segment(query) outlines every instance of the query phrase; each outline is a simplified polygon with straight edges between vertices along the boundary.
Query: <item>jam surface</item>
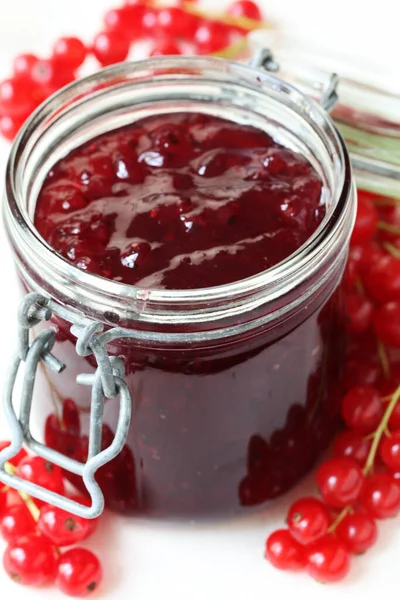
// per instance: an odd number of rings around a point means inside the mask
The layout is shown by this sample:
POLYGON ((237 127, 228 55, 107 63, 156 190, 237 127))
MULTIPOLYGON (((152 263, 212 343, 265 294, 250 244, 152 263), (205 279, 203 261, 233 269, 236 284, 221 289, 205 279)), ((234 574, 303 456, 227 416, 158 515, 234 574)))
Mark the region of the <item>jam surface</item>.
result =
POLYGON ((110 279, 147 288, 190 289, 220 285, 240 280, 261 272, 282 261, 304 244, 321 222, 325 213, 321 180, 313 167, 301 156, 277 143, 266 133, 253 127, 202 114, 178 113, 149 117, 124 128, 102 135, 76 149, 54 166, 45 181, 37 203, 35 222, 37 229, 56 251, 80 268, 110 279))

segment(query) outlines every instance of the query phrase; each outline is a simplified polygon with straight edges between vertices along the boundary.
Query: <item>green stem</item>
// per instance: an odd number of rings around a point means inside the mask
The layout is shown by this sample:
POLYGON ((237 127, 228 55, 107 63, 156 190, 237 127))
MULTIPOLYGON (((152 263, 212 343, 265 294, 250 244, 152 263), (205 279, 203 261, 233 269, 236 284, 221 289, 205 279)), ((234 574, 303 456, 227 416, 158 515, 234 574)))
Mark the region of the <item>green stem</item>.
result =
POLYGON ((392 224, 385 221, 378 221, 377 226, 377 228, 383 230, 383 231, 387 231, 396 235, 400 235, 400 227, 397 226, 392 224))
POLYGON ((388 242, 384 242, 382 245, 386 251, 394 257, 398 259, 400 259, 400 250, 392 244, 388 242))
MULTIPOLYGON (((36 504, 30 496, 24 492, 18 490, 19 495, 28 509, 36 523, 38 521, 40 514, 40 510, 36 504)), ((16 468, 10 463, 6 461, 5 468, 6 472, 12 475, 16 474, 16 468)))
POLYGON ((363 471, 364 475, 367 475, 373 466, 376 455, 381 439, 388 427, 388 423, 391 415, 400 397, 400 385, 394 393, 386 409, 380 424, 374 434, 373 440, 365 465, 363 471))
POLYGON ((337 527, 344 518, 353 511, 352 507, 353 506, 349 505, 342 509, 342 510, 328 529, 327 533, 329 534, 334 532, 337 527))
POLYGON ((386 349, 383 343, 379 338, 378 341, 378 348, 377 346, 378 355, 381 365, 384 377, 388 379, 390 375, 390 366, 387 354, 386 349))

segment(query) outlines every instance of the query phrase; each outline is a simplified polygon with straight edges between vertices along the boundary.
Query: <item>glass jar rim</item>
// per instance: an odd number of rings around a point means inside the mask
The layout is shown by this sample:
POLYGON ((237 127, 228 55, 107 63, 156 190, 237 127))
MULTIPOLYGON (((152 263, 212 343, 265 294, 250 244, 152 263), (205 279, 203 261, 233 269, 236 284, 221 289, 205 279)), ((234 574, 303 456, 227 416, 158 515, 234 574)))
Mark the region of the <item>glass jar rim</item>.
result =
POLYGON ((352 183, 350 161, 344 142, 325 110, 314 101, 292 86, 271 74, 247 65, 212 57, 159 57, 109 67, 70 85, 49 99, 33 114, 20 131, 13 145, 6 172, 6 223, 11 239, 18 233, 15 228, 20 228, 27 243, 25 249, 30 248, 34 254, 43 251, 46 255, 46 264, 51 267, 72 286, 79 286, 84 298, 97 293, 112 298, 126 312, 129 307, 136 316, 150 310, 151 320, 160 309, 166 305, 184 310, 191 307, 193 314, 199 318, 199 309, 212 320, 224 313, 221 305, 229 299, 233 310, 238 310, 238 305, 252 307, 253 294, 269 292, 263 303, 284 294, 300 273, 306 274, 311 262, 318 262, 322 246, 328 251, 330 242, 337 231, 346 228, 347 239, 351 233, 344 223, 345 217, 349 210, 348 199, 352 192, 352 183), (102 87, 112 80, 116 81, 131 77, 143 71, 151 73, 153 77, 160 73, 164 76, 175 69, 177 73, 191 70, 226 74, 230 71, 238 77, 242 85, 246 83, 258 86, 264 94, 273 94, 293 110, 297 107, 303 111, 302 115, 318 133, 331 143, 332 167, 340 183, 333 192, 334 203, 316 232, 296 252, 274 267, 246 279, 216 287, 185 290, 146 289, 110 280, 82 271, 61 257, 41 238, 29 217, 22 195, 21 171, 27 161, 26 152, 34 146, 32 139, 40 127, 45 128, 58 121, 62 115, 90 99, 89 94, 93 92, 93 98, 102 93, 102 87))

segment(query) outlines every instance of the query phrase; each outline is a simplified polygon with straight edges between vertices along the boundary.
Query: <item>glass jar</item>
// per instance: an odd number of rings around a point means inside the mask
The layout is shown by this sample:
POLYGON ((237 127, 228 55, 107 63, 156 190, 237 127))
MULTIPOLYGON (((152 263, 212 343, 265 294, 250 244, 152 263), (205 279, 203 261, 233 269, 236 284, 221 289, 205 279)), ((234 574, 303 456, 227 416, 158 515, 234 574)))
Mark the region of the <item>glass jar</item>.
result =
MULTIPOLYGON (((112 67, 70 86, 45 103, 24 126, 13 147, 6 175, 5 222, 18 272, 25 289, 50 297, 57 340, 52 353, 68 367, 56 376, 44 366, 50 404, 42 395, 36 401, 39 430, 48 446, 83 463, 87 456, 91 399, 90 388, 75 383, 78 373, 93 374, 97 365, 92 356, 77 357, 70 325, 84 318, 101 323, 108 330, 121 327, 131 337, 109 341, 107 352, 123 360, 133 403, 132 419, 125 444, 119 456, 100 469, 97 476, 108 506, 119 511, 152 516, 200 517, 233 515, 261 505, 287 490, 308 471, 336 431, 343 357, 342 314, 340 283, 348 252, 348 244, 355 214, 355 194, 347 149, 325 110, 314 101, 265 71, 215 58, 159 58, 112 67), (147 116, 176 111, 202 112, 263 129, 282 144, 306 156, 322 179, 327 213, 318 229, 297 252, 271 269, 247 279, 219 287, 182 291, 143 289, 112 281, 81 271, 55 253, 32 226, 36 200, 46 174, 57 161, 78 146, 96 136, 147 116)), ((118 416, 118 400, 109 397, 104 406, 102 443, 105 448, 112 442, 118 416)), ((83 483, 72 473, 69 478, 79 487, 83 483)))

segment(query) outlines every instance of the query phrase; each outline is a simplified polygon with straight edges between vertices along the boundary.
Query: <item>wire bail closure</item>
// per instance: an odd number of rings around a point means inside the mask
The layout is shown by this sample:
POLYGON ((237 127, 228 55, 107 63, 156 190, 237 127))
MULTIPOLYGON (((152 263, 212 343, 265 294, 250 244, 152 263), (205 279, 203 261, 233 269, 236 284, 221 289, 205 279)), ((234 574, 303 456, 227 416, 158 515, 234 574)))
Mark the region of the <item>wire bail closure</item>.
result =
MULTIPOLYGON (((338 91, 337 91, 340 79, 337 73, 331 73, 330 77, 326 84, 323 86, 319 102, 324 109, 329 112, 335 107, 339 100, 338 91)), ((275 60, 271 49, 264 47, 255 51, 255 52, 248 64, 252 67, 262 69, 272 73, 277 73, 280 69, 279 63, 275 60)))
POLYGON ((21 302, 18 315, 18 350, 12 361, 5 388, 4 399, 4 409, 11 431, 11 445, 0 452, 0 481, 6 485, 81 517, 89 519, 98 517, 104 509, 104 496, 95 478, 96 471, 116 457, 122 449, 126 441, 132 414, 132 398, 126 382, 124 364, 119 358, 109 356, 105 347, 106 343, 100 337, 104 327, 101 323, 89 321, 73 325, 70 330, 77 337, 76 350, 80 356, 88 356, 93 353, 97 362, 97 369, 93 375, 85 374, 78 375, 76 382, 92 386, 89 437, 88 460, 82 463, 48 447, 35 439, 30 430, 30 417, 37 369, 41 360, 52 372, 61 373, 66 366, 51 353, 56 339, 55 331, 50 328, 44 330, 30 343, 29 330, 43 321, 48 321, 53 314, 51 298, 35 292, 28 294, 21 302), (7 471, 6 463, 18 454, 24 444, 35 454, 71 473, 81 476, 91 499, 91 506, 85 506, 61 495, 48 490, 7 471), (101 450, 102 423, 105 398, 114 398, 118 396, 120 400, 120 408, 118 422, 113 441, 108 448, 101 450), (13 401, 15 386, 21 363, 25 363, 24 368, 19 416, 15 412, 13 401))

